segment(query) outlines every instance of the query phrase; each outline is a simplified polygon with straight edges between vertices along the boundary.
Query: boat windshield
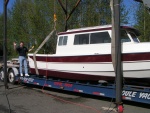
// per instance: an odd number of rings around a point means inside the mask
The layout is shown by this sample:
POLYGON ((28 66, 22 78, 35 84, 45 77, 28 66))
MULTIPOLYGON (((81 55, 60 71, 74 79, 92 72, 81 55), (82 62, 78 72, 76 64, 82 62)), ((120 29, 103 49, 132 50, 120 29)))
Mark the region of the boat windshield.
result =
POLYGON ((122 44, 124 42, 131 42, 131 41, 128 35, 127 36, 127 32, 125 30, 121 30, 121 40, 122 44))
POLYGON ((129 32, 129 33, 132 38, 134 42, 138 42, 139 44, 139 41, 137 37, 133 32, 129 32))

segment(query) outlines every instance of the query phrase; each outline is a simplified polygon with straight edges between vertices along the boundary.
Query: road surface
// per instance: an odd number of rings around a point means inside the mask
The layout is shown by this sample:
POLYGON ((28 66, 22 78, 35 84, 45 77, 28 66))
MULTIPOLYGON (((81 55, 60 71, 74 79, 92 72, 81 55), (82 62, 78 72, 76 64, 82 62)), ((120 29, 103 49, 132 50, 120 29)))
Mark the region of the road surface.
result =
MULTIPOLYGON (((45 93, 42 92, 42 87, 38 87, 25 85, 13 85, 9 84, 9 89, 7 89, 5 94, 5 88, 2 81, 1 83, 0 81, 0 113, 9 113, 9 109, 8 102, 6 97, 6 93, 10 104, 11 112, 12 113, 117 113, 114 109, 110 111, 108 111, 108 107, 113 108, 115 107, 114 103, 110 103, 112 99, 108 98, 97 97, 86 95, 68 92, 60 90, 56 90, 50 89, 43 90, 45 93)), ((150 109, 149 105, 145 104, 129 102, 124 102, 124 109, 125 107, 124 113, 150 113, 150 109)))

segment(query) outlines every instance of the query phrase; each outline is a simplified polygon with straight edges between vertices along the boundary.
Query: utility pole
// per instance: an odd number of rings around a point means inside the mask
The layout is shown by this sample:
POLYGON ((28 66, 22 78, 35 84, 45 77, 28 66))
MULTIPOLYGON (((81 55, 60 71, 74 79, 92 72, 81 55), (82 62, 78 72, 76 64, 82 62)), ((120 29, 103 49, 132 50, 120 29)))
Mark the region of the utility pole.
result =
POLYGON ((4 0, 4 32, 3 45, 3 53, 4 51, 3 55, 4 69, 4 84, 6 89, 8 89, 7 78, 7 5, 9 1, 10 0, 4 0))
POLYGON ((67 9, 68 4, 68 0, 66 0, 65 3, 66 10, 65 15, 65 31, 67 31, 68 27, 67 21, 69 20, 67 20, 68 12, 68 7, 67 9))
POLYGON ((122 62, 121 55, 121 46, 120 29, 120 4, 119 0, 111 0, 111 4, 110 2, 112 13, 112 43, 111 47, 112 61, 116 77, 115 76, 116 90, 116 102, 115 102, 117 107, 118 113, 123 113, 123 108, 122 97, 123 81, 123 77, 122 64, 121 60, 122 62))

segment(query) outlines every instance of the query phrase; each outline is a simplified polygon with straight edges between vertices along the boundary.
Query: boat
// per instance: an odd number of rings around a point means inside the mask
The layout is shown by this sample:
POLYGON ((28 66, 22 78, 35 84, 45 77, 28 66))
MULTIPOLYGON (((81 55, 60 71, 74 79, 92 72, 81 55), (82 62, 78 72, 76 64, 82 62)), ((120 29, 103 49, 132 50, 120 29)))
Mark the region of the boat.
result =
MULTIPOLYGON (((56 48, 56 54, 36 54, 36 58, 37 68, 39 72, 39 76, 44 76, 69 79, 71 80, 94 81, 104 80, 105 81, 115 81, 115 74, 112 62, 111 53, 111 43, 112 25, 106 25, 102 26, 97 26, 68 30, 65 32, 59 32, 58 36, 56 48)), ((134 80, 135 81, 141 81, 145 82, 150 83, 150 42, 140 42, 137 36, 140 36, 140 32, 136 29, 132 27, 126 26, 121 26, 121 33, 122 53, 123 75, 124 79, 130 81, 134 80)), ((32 74, 36 74, 34 62, 32 53, 29 53, 28 56, 30 71, 32 74)))

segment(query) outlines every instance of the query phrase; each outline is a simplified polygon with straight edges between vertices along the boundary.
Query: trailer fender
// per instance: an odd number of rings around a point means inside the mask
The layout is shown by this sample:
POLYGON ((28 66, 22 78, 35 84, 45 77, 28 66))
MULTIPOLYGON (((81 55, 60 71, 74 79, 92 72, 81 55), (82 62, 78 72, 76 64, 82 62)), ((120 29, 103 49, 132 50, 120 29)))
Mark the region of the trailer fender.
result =
POLYGON ((15 76, 19 75, 19 70, 18 69, 13 67, 12 69, 13 71, 15 76))

